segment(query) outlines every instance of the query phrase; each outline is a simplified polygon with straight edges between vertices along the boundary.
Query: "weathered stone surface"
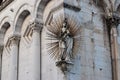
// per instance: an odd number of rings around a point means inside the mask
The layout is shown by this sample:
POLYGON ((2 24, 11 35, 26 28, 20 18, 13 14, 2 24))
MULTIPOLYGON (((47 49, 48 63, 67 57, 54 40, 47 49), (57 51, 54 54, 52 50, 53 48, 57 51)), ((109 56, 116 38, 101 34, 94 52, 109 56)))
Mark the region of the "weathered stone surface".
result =
MULTIPOLYGON (((15 0, 0 12, 0 44, 3 47, 0 46, 0 66, 1 80, 120 80, 120 49, 120 31, 119 18, 120 9, 119 11, 120 0, 58 0, 23 0, 15 0), (59 60, 54 60, 50 54, 48 54, 48 49, 47 51, 48 46, 47 33, 49 31, 47 27, 48 26, 54 25, 54 30, 52 31, 56 30, 56 25, 64 21, 63 18, 68 18, 68 21, 75 22, 79 24, 79 35, 75 36, 78 40, 77 43, 79 46, 78 50, 76 52, 75 56, 72 60, 72 65, 68 65, 68 70, 64 73, 62 72, 58 66, 56 66, 56 62, 59 60), (21 37, 20 42, 16 44, 15 45, 16 41, 14 38, 14 42, 8 39, 13 35, 17 35, 21 37), (55 20, 58 19, 57 16, 58 17, 62 18, 59 20, 55 20), (39 22, 40 26, 37 25, 39 22), (117 21, 117 25, 115 24, 117 21), (54 22, 57 21, 56 23, 54 22)), ((49 43, 55 42, 54 40, 50 40, 49 43)), ((61 31, 61 28, 57 29, 61 31)), ((52 48, 51 46, 48 47, 52 48)))

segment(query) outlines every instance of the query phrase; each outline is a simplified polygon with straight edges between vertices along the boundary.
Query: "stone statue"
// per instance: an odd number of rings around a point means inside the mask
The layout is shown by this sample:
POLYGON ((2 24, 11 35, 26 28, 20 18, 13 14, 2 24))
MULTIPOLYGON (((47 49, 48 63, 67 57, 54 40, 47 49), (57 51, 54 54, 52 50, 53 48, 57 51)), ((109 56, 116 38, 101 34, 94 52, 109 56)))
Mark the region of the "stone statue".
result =
POLYGON ((70 70, 70 67, 74 65, 74 57, 77 52, 79 49, 79 41, 80 41, 78 36, 80 35, 80 27, 78 23, 76 23, 74 19, 70 19, 73 17, 68 17, 66 18, 62 17, 58 17, 57 19, 53 20, 52 24, 49 25, 51 26, 47 26, 47 38, 46 38, 48 41, 48 45, 47 43, 48 48, 47 48, 48 50, 48 54, 56 60, 56 66, 59 67, 64 74, 70 70), (64 18, 64 22, 63 19, 63 18, 64 18))
POLYGON ((72 52, 73 44, 73 39, 71 35, 70 36, 69 26, 67 22, 67 19, 65 18, 62 28, 60 38, 59 45, 61 49, 59 50, 63 50, 61 52, 60 58, 62 59, 60 60, 70 61, 73 56, 72 52))

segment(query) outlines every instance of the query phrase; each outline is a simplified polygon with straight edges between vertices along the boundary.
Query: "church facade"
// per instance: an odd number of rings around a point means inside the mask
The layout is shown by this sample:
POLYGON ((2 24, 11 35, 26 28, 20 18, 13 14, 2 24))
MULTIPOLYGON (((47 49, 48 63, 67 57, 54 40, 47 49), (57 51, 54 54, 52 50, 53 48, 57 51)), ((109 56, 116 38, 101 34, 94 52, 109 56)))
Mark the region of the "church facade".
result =
POLYGON ((120 0, 1 0, 0 5, 0 80, 120 80, 120 22, 120 0))

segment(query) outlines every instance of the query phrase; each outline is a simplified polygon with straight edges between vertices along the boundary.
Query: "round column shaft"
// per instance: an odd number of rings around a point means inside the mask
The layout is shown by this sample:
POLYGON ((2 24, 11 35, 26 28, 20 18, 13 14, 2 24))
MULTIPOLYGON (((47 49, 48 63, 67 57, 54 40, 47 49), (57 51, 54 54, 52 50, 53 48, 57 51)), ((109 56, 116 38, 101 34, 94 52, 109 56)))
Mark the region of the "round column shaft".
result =
POLYGON ((19 41, 19 37, 15 36, 13 36, 10 41, 11 41, 11 45, 10 58, 10 80, 17 80, 18 74, 18 58, 17 60, 18 56, 18 48, 19 50, 18 45, 19 41))
POLYGON ((41 35, 40 37, 41 32, 40 34, 42 27, 42 25, 36 23, 35 22, 33 26, 32 24, 33 32, 32 39, 31 48, 32 62, 32 74, 33 78, 32 76, 33 80, 40 80, 40 59, 41 61, 40 56, 40 44, 41 46, 40 42, 42 41, 40 39, 41 35))

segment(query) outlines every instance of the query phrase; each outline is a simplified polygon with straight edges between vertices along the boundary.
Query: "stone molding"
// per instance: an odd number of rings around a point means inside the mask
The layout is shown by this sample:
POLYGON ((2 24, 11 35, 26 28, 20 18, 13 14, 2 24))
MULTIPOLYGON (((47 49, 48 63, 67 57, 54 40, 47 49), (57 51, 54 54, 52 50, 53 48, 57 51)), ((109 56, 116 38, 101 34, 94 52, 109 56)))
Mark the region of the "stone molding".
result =
POLYGON ((33 31, 31 27, 28 25, 23 35, 23 36, 27 41, 28 43, 31 39, 33 31))

